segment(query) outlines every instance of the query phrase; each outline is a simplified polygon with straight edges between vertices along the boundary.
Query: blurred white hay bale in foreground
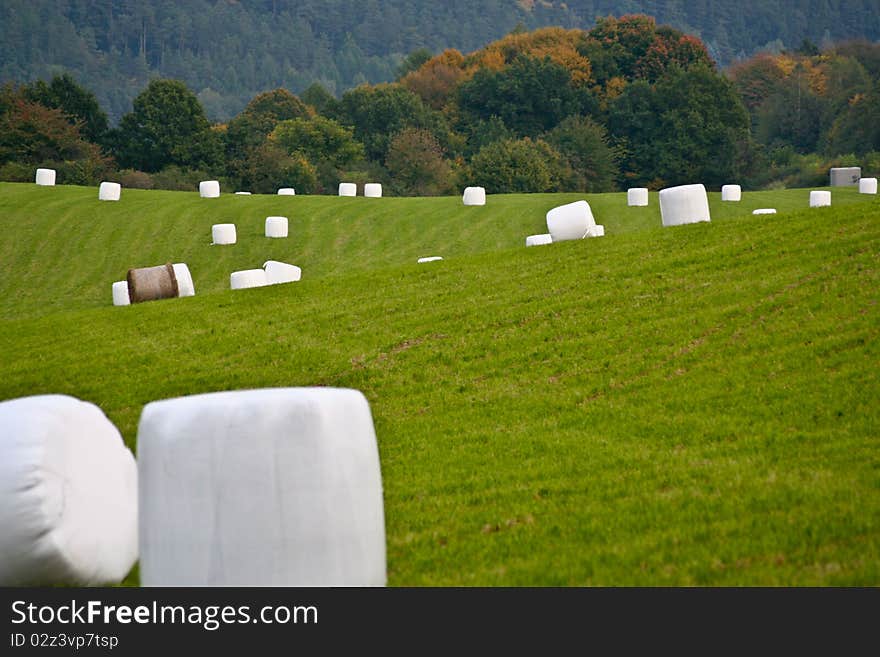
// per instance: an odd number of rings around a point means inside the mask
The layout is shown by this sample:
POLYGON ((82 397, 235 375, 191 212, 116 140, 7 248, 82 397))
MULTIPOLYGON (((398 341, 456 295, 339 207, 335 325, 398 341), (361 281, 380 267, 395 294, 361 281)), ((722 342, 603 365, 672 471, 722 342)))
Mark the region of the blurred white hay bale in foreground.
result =
POLYGON ((140 482, 140 579, 143 586, 383 586, 386 582, 386 549, 381 471, 376 436, 367 399, 357 390, 329 388, 281 388, 212 393, 152 402, 143 409, 137 435, 140 482))
POLYGON ((138 556, 138 520, 137 467, 118 430, 97 406, 66 395, 41 395, 0 402, 0 572, 0 586, 71 585, 106 585, 120 582, 133 566, 138 556))

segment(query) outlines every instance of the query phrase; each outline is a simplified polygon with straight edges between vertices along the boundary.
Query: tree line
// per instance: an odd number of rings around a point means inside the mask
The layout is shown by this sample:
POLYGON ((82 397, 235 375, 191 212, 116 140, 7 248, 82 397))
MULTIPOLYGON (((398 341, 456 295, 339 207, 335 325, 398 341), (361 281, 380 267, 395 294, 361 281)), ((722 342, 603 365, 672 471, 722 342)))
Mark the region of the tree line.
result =
POLYGON ((701 0, 569 0, 562 2, 519 0, 444 0, 187 0, 4 0, 0 7, 0 81, 28 82, 67 72, 93 91, 114 124, 129 110, 132 100, 153 77, 181 79, 194 91, 211 119, 229 121, 259 91, 281 87, 300 93, 316 80, 336 96, 360 84, 393 81, 399 64, 409 52, 425 47, 435 54, 450 46, 468 53, 522 25, 528 31, 549 25, 590 30, 598 17, 642 12, 685 32, 700 36, 713 59, 723 66, 761 50, 794 49, 805 36, 818 44, 860 37, 876 41, 880 36, 880 13, 874 0, 741 0, 732 3, 701 0))
POLYGON ((635 186, 659 187, 698 181, 714 187, 733 181, 751 188, 822 184, 831 165, 860 164, 875 171, 880 163, 880 45, 853 41, 822 49, 805 39, 797 50, 755 56, 721 74, 702 41, 643 15, 601 18, 592 30, 545 28, 529 32, 520 29, 467 55, 451 48, 435 56, 425 49, 414 50, 399 66, 395 83, 363 84, 336 97, 320 83, 313 83, 298 96, 283 87, 260 93, 226 124, 211 123, 196 94, 181 80, 153 79, 114 128, 92 93, 67 74, 21 86, 6 83, 0 90, 0 180, 32 180, 34 166, 54 166, 62 183, 89 184, 114 178, 128 187, 193 189, 200 179, 220 179, 225 189, 270 193, 288 185, 301 193, 334 193, 339 181, 382 182, 389 195, 436 195, 453 193, 468 185, 482 185, 492 192, 609 191, 635 186))

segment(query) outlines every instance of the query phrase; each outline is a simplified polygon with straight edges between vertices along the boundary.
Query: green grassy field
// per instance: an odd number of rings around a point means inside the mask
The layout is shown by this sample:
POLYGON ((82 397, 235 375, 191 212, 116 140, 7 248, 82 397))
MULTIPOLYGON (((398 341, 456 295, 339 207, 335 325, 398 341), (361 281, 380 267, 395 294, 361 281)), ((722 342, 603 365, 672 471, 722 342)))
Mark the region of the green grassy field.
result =
POLYGON ((832 208, 808 209, 809 189, 744 193, 741 204, 722 203, 711 193, 712 223, 662 229, 655 193, 648 208, 627 208, 624 194, 490 196, 485 208, 463 208, 459 198, 422 199, 242 196, 201 199, 194 193, 124 190, 120 203, 99 203, 94 188, 0 184, 0 400, 53 391, 98 403, 133 447, 141 408, 151 400, 218 390, 279 386, 330 385, 362 389, 372 405, 383 471, 390 585, 880 585, 880 294, 880 199, 835 188, 832 208), (130 268, 170 262, 189 263, 198 296, 115 309, 109 287, 130 268), (525 249, 525 236, 546 231, 544 215, 550 207, 582 198, 588 199, 607 237, 525 249), (238 291, 228 290, 230 271, 261 266, 269 258, 302 266, 301 283, 238 291), (290 239, 263 238, 263 220, 272 213, 290 217, 290 239), (236 222, 239 244, 211 247, 210 225, 236 222), (776 207, 776 216, 750 216, 756 207, 776 207), (442 255, 443 262, 415 264, 426 255, 442 255))

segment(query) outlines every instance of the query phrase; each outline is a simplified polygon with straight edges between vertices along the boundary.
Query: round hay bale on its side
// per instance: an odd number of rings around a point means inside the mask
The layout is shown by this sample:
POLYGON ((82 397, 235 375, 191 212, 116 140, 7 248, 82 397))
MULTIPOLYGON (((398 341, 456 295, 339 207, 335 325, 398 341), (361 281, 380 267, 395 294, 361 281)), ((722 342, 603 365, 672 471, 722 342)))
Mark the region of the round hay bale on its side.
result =
POLYGON ((353 197, 357 195, 357 184, 353 183, 341 182, 338 188, 338 196, 348 196, 353 197))
POLYGON ((270 284, 264 269, 251 269, 232 272, 230 276, 230 287, 232 290, 266 286, 270 284))
POLYGON ((291 195, 291 196, 295 195, 295 188, 291 188, 287 187, 289 188, 279 188, 277 191, 277 195, 291 195))
POLYGON ((527 236, 526 241, 526 246, 528 247, 532 246, 547 245, 552 243, 552 236, 549 234, 539 234, 527 236))
POLYGON ((705 186, 701 184, 691 184, 662 189, 659 194, 662 226, 672 226, 711 221, 708 199, 705 186))
POLYGON ((297 266, 282 262, 270 260, 264 263, 263 267, 269 284, 280 284, 301 281, 302 272, 301 268, 297 266))
POLYGON ((370 198, 382 198, 382 185, 379 183, 366 183, 364 187, 364 196, 370 198))
POLYGON ((588 201, 582 200, 553 208, 546 213, 546 224, 554 242, 583 239, 596 224, 588 201))
POLYGON ((173 265, 169 263, 164 265, 153 267, 130 269, 127 274, 129 296, 131 304, 147 301, 179 297, 179 286, 173 265))
POLYGON ((130 305, 130 302, 128 290, 128 285, 127 281, 117 281, 112 284, 112 297, 114 306, 126 306, 130 305))
POLYGON ((184 263, 174 263, 173 267, 178 284, 178 296, 182 297, 195 296, 195 292, 193 280, 188 266, 184 263))

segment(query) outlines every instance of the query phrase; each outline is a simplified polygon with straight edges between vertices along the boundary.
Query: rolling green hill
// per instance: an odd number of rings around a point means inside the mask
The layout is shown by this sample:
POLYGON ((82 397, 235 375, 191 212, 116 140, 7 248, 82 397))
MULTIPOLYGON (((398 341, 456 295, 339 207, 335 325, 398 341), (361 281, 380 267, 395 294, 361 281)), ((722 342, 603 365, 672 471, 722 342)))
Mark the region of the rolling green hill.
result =
POLYGON ((723 204, 712 194, 713 223, 661 229, 655 193, 648 208, 627 208, 623 194, 586 195, 607 237, 525 249, 524 236, 545 231, 544 212, 581 195, 490 196, 485 208, 464 208, 458 198, 385 199, 259 196, 200 199, 196 193, 124 190, 121 203, 98 203, 96 189, 0 183, 0 400, 54 391, 98 403, 134 447, 139 413, 152 400, 207 391, 276 386, 329 385, 362 389, 372 405, 383 470, 390 585, 877 585, 880 581, 880 314, 879 309, 880 199, 835 188, 832 208, 808 209, 808 190, 745 193, 742 204, 723 204), (198 296, 118 308, 110 306, 110 285, 132 267, 187 261, 198 296), (227 290, 230 271, 259 266, 270 257, 302 266, 302 282, 239 292, 227 290), (291 238, 271 241, 261 235, 268 214, 289 216, 291 238), (210 247, 210 225, 236 222, 239 244, 210 247), (780 215, 753 218, 755 207, 777 207, 780 215), (422 255, 443 255, 445 261, 418 265, 422 255))

